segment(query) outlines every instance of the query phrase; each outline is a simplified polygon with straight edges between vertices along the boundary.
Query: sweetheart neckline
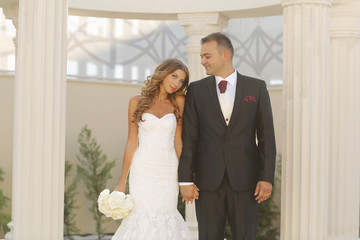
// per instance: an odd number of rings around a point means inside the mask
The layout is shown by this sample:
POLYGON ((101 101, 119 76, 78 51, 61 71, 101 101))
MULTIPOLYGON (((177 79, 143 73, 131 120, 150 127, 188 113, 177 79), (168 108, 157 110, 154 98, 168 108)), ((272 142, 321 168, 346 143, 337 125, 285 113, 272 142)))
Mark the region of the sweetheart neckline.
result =
POLYGON ((161 119, 162 119, 168 115, 174 114, 172 115, 176 116, 175 115, 174 113, 168 113, 164 115, 161 117, 160 118, 153 114, 151 113, 145 112, 142 114, 147 114, 151 115, 156 118, 160 120, 161 119))

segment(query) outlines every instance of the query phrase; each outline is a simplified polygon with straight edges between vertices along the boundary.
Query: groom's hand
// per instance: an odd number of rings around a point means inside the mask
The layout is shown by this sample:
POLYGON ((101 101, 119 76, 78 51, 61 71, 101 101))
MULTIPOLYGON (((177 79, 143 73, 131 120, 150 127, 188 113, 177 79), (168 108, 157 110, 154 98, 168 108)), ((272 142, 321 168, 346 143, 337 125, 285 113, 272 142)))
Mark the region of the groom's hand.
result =
POLYGON ((256 197, 255 200, 259 203, 270 198, 272 190, 272 183, 265 181, 259 181, 256 187, 254 196, 256 197))
POLYGON ((199 190, 195 184, 190 185, 180 186, 180 192, 183 198, 182 199, 183 202, 189 203, 190 201, 192 204, 194 199, 198 199, 199 195, 198 189, 199 190))

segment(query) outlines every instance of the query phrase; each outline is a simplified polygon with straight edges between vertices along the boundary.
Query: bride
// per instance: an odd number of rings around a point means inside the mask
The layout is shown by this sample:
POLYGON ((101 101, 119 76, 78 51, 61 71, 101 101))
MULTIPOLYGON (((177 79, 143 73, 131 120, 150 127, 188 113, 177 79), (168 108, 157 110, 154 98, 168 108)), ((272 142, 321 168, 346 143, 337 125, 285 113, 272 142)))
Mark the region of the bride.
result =
POLYGON ((185 99, 184 95, 189 82, 189 75, 187 67, 178 59, 167 59, 157 67, 153 75, 148 78, 140 96, 132 97, 129 103, 128 118, 128 137, 125 150, 120 181, 114 190, 116 191, 125 192, 125 188, 127 176, 130 170, 129 183, 130 193, 134 199, 135 207, 131 214, 123 221, 111 240, 140 240, 144 239, 169 240, 186 240, 193 239, 181 215, 177 210, 178 191, 177 168, 182 146, 181 134, 182 128, 182 117, 185 99))

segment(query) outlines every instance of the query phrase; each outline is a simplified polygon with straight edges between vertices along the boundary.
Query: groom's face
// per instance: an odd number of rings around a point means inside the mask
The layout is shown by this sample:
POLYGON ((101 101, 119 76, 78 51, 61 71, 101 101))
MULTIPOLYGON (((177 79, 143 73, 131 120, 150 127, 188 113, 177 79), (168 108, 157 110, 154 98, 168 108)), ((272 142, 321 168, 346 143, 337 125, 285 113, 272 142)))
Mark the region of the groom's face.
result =
POLYGON ((200 55, 201 57, 201 64, 205 67, 207 75, 212 75, 217 76, 221 75, 221 72, 224 68, 225 63, 224 58, 224 52, 219 49, 216 41, 208 41, 210 42, 205 42, 202 46, 200 55))

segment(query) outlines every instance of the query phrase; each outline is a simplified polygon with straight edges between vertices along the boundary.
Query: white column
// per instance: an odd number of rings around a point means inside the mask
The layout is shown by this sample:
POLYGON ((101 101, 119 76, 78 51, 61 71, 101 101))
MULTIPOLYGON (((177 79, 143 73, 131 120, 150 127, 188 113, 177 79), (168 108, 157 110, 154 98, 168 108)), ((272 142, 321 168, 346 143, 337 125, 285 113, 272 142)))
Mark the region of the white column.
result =
POLYGON ((333 5, 330 14, 331 18, 330 25, 330 51, 331 55, 330 68, 332 92, 331 105, 332 114, 331 115, 330 158, 329 191, 329 210, 328 233, 329 239, 341 239, 352 240, 359 239, 359 214, 360 198, 359 194, 360 190, 360 154, 359 150, 360 122, 360 25, 360 2, 355 0, 336 0, 333 5))
POLYGON ((284 149, 282 165, 281 235, 281 240, 325 240, 327 235, 328 187, 328 164, 329 110, 329 95, 330 87, 328 74, 329 36, 329 10, 332 0, 282 0, 282 4, 284 16, 284 47, 283 64, 285 121, 284 134, 284 149))
MULTIPOLYGON (((202 38, 211 33, 216 32, 221 32, 227 25, 229 19, 220 13, 189 13, 187 14, 178 14, 178 18, 182 26, 184 26, 188 36, 188 46, 187 44, 188 59, 189 61, 188 66, 190 74, 190 81, 193 81, 201 79, 205 77, 206 73, 204 68, 201 64, 200 54, 201 46, 200 42, 202 38)), ((186 221, 192 234, 194 239, 198 239, 198 228, 197 224, 195 208, 195 204, 186 204, 186 221)))
POLYGON ((200 54, 201 46, 200 42, 202 38, 211 33, 217 32, 221 32, 227 25, 229 19, 225 16, 220 13, 189 13, 185 14, 178 14, 178 18, 181 24, 185 29, 188 36, 188 44, 186 48, 188 53, 188 59, 189 61, 188 66, 190 73, 190 81, 198 80, 204 78, 206 74, 204 67, 200 63, 200 54))
POLYGON ((63 239, 63 207, 64 185, 65 107, 67 26, 67 0, 19 0, 19 14, 17 34, 18 42, 15 87, 14 126, 13 162, 12 216, 14 228, 12 234, 7 235, 5 239, 26 240, 58 240, 63 239))

